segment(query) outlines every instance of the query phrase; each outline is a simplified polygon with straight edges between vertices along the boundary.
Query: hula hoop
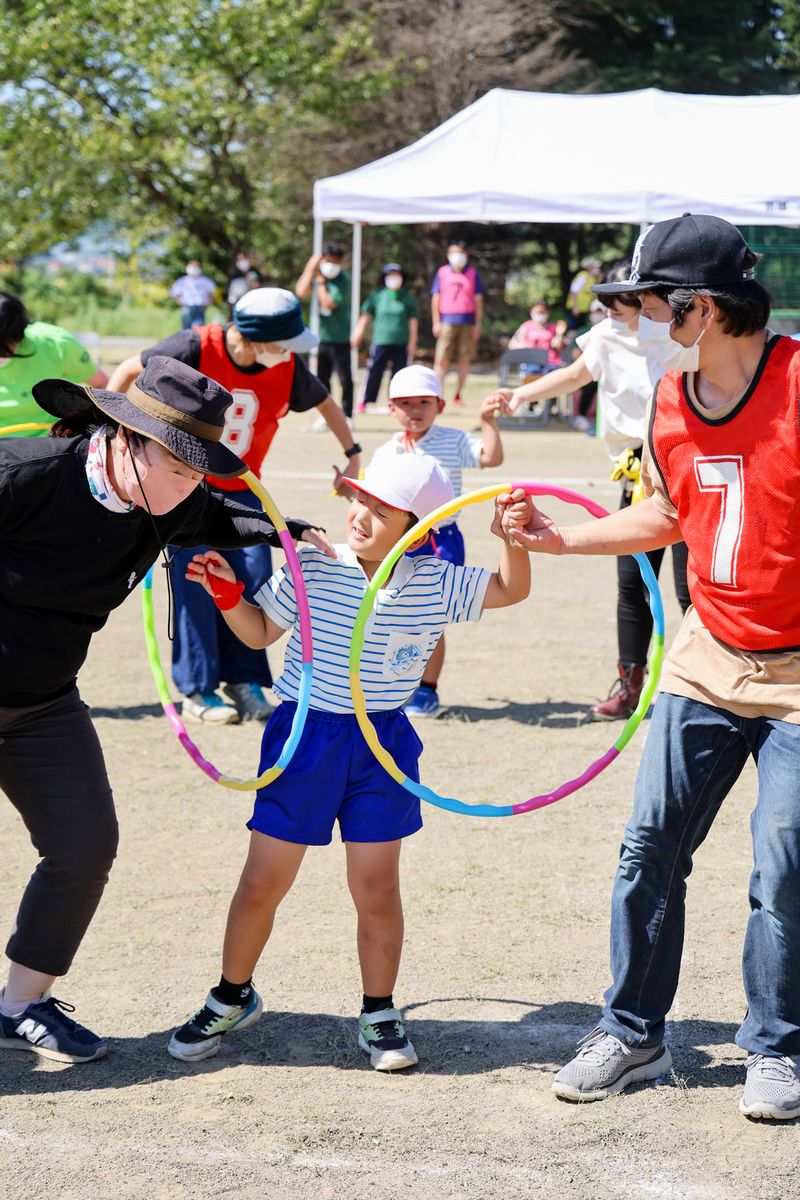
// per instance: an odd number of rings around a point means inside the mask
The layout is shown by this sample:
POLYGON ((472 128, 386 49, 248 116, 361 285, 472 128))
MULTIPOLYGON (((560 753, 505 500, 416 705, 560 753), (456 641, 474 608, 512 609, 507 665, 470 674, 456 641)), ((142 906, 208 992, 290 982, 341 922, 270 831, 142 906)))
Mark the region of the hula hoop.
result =
POLYGON ((391 754, 380 743, 375 727, 369 717, 360 678, 360 665, 367 621, 373 610, 377 594, 403 553, 435 524, 464 508, 521 487, 527 494, 551 496, 582 507, 595 517, 608 516, 608 511, 593 500, 569 489, 554 485, 518 482, 473 491, 443 505, 417 524, 400 539, 382 562, 370 583, 356 617, 350 651, 350 678, 355 714, 365 739, 376 757, 390 775, 408 791, 430 804, 458 814, 485 817, 513 816, 543 808, 577 791, 594 779, 616 759, 631 739, 646 714, 657 686, 664 654, 665 626, 663 604, 658 584, 649 562, 644 554, 634 554, 648 592, 654 627, 648 678, 635 711, 626 722, 620 735, 608 750, 593 762, 579 775, 550 792, 534 796, 523 802, 509 805, 471 804, 438 793, 409 779, 399 768, 391 754))
POLYGON ((161 663, 156 636, 152 593, 153 569, 149 570, 142 583, 142 608, 145 639, 149 663, 161 704, 171 727, 181 745, 198 767, 215 782, 235 791, 254 791, 266 786, 281 774, 293 756, 302 734, 309 706, 313 675, 311 622, 305 585, 297 553, 285 522, 269 494, 253 473, 248 471, 240 477, 258 498, 277 531, 295 588, 301 641, 301 676, 296 710, 289 733, 277 761, 256 778, 242 779, 224 774, 205 757, 190 736, 171 698, 167 681, 161 663))
POLYGON ((7 436, 19 433, 37 430, 39 431, 48 430, 52 427, 52 423, 30 422, 24 422, 0 428, 0 436, 7 436))

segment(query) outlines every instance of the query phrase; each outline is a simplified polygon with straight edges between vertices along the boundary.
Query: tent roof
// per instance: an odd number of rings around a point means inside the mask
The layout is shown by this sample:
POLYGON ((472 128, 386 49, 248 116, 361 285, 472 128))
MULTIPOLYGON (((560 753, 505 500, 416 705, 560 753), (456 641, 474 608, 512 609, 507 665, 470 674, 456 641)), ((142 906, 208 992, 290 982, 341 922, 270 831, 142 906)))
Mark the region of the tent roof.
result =
POLYGON ((800 225, 800 166, 794 150, 800 130, 800 96, 731 97, 675 94, 654 89, 602 95, 566 95, 494 89, 408 147, 352 171, 315 182, 314 217, 378 224, 445 221, 540 222, 649 222, 679 215, 684 211, 711 212, 735 222, 774 225, 800 225))

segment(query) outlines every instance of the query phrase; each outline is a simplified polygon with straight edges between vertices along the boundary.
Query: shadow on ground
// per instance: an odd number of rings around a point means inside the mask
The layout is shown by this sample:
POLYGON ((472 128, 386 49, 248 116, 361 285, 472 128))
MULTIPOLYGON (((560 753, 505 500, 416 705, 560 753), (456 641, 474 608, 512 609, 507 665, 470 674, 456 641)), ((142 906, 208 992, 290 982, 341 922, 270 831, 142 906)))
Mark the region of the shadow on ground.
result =
MULTIPOLYGON (((64 1066, 43 1061, 32 1053, 1 1052, 4 1090, 7 1095, 66 1094, 125 1087, 193 1074, 207 1075, 236 1066, 333 1067, 342 1070, 369 1070, 365 1057, 357 1050, 355 1020, 327 1014, 266 1011, 258 1025, 224 1039, 218 1055, 193 1066, 176 1061, 165 1051, 172 1029, 161 1030, 142 1037, 115 1037, 112 1030, 106 1030, 110 1045, 108 1058, 80 1066, 64 1066)), ((416 1073, 456 1076, 480 1075, 511 1067, 521 1067, 548 1076, 572 1055, 577 1040, 591 1029, 598 1016, 596 1006, 574 1002, 539 1005, 532 1001, 484 997, 481 1002, 527 1010, 510 1020, 427 1019, 423 1013, 430 1005, 468 1003, 474 1008, 476 997, 450 997, 407 1006, 405 1011, 421 1061, 416 1073)), ((742 1081, 744 1056, 732 1046, 736 1027, 731 1023, 684 1020, 670 1023, 668 1036, 675 1061, 675 1074, 664 1081, 677 1087, 733 1087, 742 1081), (731 1046, 731 1062, 712 1065, 708 1047, 731 1046)))

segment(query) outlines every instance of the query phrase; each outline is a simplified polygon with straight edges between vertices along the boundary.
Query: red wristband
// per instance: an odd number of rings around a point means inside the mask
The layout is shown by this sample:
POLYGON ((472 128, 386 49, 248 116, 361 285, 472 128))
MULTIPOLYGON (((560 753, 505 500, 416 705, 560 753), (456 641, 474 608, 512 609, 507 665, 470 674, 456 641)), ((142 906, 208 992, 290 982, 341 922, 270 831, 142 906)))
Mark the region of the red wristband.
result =
POLYGON ((240 601, 245 586, 243 582, 236 580, 232 581, 215 574, 208 569, 208 575, 213 591, 214 602, 219 610, 224 611, 234 608, 240 601))

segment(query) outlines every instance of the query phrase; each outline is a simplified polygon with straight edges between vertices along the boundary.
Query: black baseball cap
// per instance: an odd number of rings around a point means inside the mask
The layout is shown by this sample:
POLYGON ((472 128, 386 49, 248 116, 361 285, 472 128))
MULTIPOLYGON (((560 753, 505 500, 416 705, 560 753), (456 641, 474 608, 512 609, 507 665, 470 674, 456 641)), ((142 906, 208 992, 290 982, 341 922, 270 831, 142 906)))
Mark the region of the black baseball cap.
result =
POLYGON ((755 273, 752 263, 752 253, 737 227, 721 218, 709 215, 685 215, 653 224, 639 236, 634 251, 629 280, 592 286, 592 292, 601 297, 652 290, 661 287, 731 288, 754 279, 755 273))

